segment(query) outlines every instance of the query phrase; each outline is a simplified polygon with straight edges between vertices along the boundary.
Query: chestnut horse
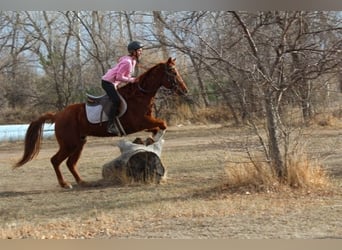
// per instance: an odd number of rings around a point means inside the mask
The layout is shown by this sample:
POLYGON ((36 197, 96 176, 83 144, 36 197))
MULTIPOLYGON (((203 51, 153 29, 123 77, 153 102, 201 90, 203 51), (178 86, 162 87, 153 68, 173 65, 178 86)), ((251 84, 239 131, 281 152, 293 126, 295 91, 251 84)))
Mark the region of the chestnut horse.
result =
MULTIPOLYGON (((108 137, 115 136, 107 132, 107 122, 96 124, 92 124, 87 120, 84 102, 67 106, 64 110, 56 113, 45 113, 36 120, 31 122, 25 136, 24 151, 22 159, 15 164, 14 168, 19 167, 31 160, 39 153, 41 138, 42 140, 42 130, 44 123, 55 123, 55 135, 59 145, 59 149, 57 153, 51 157, 51 162, 54 168, 60 186, 64 188, 72 188, 72 185, 65 180, 60 170, 60 164, 67 159, 66 164, 76 181, 80 185, 86 184, 79 175, 77 168, 77 162, 80 157, 87 136, 108 137)), ((187 88, 182 78, 175 67, 175 59, 170 58, 164 63, 158 63, 137 78, 137 82, 128 84, 118 90, 127 102, 127 111, 119 118, 123 128, 125 129, 126 134, 130 134, 144 130, 151 132, 155 135, 160 129, 165 130, 167 126, 165 121, 152 117, 152 110, 155 94, 161 86, 171 90, 179 95, 185 95, 187 92, 187 88)))

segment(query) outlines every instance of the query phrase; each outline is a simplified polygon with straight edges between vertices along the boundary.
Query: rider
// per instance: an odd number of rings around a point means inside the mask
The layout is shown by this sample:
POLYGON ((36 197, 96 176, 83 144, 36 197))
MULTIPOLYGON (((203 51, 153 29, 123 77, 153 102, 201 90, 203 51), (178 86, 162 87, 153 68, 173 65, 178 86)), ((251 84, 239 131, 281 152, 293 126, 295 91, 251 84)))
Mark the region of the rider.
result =
POLYGON ((117 92, 117 88, 122 85, 129 83, 133 83, 137 80, 131 76, 136 64, 139 63, 139 60, 142 53, 143 44, 137 41, 133 41, 128 44, 127 48, 130 55, 123 56, 119 59, 118 63, 112 68, 108 70, 106 74, 102 78, 102 87, 105 91, 111 100, 113 104, 110 111, 109 115, 109 119, 107 128, 107 132, 117 135, 120 134, 116 124, 115 117, 117 114, 118 108, 120 104, 120 100, 117 92))

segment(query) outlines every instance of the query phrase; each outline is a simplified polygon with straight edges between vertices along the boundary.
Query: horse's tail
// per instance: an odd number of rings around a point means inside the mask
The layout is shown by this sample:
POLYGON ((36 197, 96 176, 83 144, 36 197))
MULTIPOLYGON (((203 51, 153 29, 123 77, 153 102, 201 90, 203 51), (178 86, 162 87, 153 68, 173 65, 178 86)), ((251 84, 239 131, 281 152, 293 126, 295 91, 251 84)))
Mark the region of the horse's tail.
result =
POLYGON ((40 148, 41 140, 42 138, 43 126, 45 122, 54 123, 55 121, 55 114, 51 113, 46 113, 40 117, 36 120, 30 123, 26 133, 24 145, 24 153, 22 159, 16 163, 13 167, 15 168, 19 167, 23 165, 34 158, 34 157, 38 155, 40 148))

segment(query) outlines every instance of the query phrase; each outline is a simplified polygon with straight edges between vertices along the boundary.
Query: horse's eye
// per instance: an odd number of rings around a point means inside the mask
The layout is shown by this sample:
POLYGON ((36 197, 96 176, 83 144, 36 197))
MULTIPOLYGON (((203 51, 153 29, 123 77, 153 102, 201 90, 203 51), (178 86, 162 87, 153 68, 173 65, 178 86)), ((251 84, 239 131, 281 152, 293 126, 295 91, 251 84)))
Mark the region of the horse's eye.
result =
POLYGON ((173 75, 177 75, 177 73, 174 67, 169 67, 168 72, 173 75))

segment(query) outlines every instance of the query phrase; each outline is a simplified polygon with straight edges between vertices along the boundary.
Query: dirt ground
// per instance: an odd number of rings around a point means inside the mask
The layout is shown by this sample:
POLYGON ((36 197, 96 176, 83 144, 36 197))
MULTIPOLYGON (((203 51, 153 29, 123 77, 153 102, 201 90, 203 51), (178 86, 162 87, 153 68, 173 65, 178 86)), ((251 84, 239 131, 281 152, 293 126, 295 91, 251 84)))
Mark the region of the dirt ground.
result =
MULTIPOLYGON (((167 178, 161 185, 151 185, 133 184, 122 186, 105 185, 100 183, 102 165, 119 155, 119 150, 115 145, 121 138, 89 138, 79 162, 80 173, 85 180, 98 185, 86 188, 77 186, 64 164, 62 168, 66 177, 75 187, 69 191, 59 187, 49 159, 58 150, 55 139, 44 140, 40 153, 36 159, 16 170, 11 169, 12 164, 21 157, 23 148, 22 142, 0 142, 0 239, 32 238, 36 239, 103 238, 133 238, 222 239, 311 239, 342 238, 342 132, 341 128, 310 128, 302 134, 308 148, 310 157, 320 160, 330 177, 333 184, 333 188, 316 193, 308 191, 270 192, 232 192, 222 189, 226 180, 225 169, 235 162, 246 160, 245 146, 257 147, 250 132, 244 129, 234 128, 216 125, 170 127, 167 132, 161 158, 167 169, 167 178)), ((148 136, 142 133, 129 136, 127 139, 133 139, 137 136, 148 136)))

